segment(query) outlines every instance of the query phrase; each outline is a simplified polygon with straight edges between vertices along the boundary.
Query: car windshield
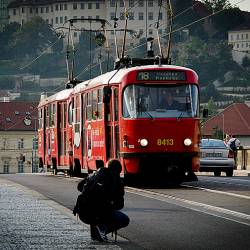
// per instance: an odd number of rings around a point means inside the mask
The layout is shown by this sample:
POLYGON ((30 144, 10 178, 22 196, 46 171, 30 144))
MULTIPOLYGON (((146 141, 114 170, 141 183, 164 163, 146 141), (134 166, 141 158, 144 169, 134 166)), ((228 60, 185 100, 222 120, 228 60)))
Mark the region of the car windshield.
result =
POLYGON ((166 118, 173 117, 180 118, 197 117, 199 113, 199 108, 198 87, 195 85, 188 84, 182 85, 160 85, 147 84, 143 85, 131 85, 125 88, 123 95, 123 117, 132 119, 137 118, 166 118))
POLYGON ((225 141, 219 140, 204 140, 204 138, 201 142, 201 145, 199 145, 203 148, 227 148, 224 142, 225 141))

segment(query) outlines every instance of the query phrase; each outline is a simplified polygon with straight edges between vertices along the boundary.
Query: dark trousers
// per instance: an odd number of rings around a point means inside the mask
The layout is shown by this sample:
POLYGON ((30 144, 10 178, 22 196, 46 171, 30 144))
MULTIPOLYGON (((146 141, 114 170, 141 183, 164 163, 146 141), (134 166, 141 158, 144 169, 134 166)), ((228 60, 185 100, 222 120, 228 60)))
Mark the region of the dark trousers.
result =
POLYGON ((130 220, 128 216, 122 212, 117 210, 115 210, 110 216, 105 219, 105 221, 101 222, 101 226, 105 227, 106 234, 113 232, 125 227, 129 225, 130 220))

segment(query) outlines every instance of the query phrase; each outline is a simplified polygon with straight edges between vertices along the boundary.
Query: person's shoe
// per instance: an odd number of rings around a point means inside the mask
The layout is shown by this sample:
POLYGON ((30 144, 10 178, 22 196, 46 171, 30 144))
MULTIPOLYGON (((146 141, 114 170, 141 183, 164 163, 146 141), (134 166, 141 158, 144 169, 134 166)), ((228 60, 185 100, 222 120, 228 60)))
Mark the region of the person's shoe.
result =
POLYGON ((90 227, 91 239, 93 240, 97 240, 101 242, 106 242, 108 241, 105 230, 101 229, 101 227, 96 225, 97 226, 91 225, 90 227))

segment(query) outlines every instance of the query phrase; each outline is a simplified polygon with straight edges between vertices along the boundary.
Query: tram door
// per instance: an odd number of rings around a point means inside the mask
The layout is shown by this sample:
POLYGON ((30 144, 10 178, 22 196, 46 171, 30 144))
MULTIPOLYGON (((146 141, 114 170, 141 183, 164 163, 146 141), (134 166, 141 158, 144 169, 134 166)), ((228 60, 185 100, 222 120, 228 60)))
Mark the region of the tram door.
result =
POLYGON ((64 164, 66 152, 66 114, 67 110, 66 103, 60 103, 59 106, 59 115, 58 119, 59 123, 58 143, 58 151, 60 162, 59 164, 62 165, 66 165, 64 164))
POLYGON ((44 162, 43 161, 44 166, 46 164, 45 160, 46 154, 46 149, 47 151, 46 146, 46 108, 48 107, 43 107, 41 111, 42 113, 43 122, 42 127, 42 137, 43 137, 42 139, 43 143, 42 141, 43 145, 43 156, 44 162))
POLYGON ((118 110, 119 110, 118 105, 118 87, 112 87, 112 94, 110 99, 110 103, 107 104, 108 107, 106 107, 107 117, 106 138, 107 138, 106 143, 106 156, 107 160, 111 158, 118 158, 119 156, 119 137, 118 110))

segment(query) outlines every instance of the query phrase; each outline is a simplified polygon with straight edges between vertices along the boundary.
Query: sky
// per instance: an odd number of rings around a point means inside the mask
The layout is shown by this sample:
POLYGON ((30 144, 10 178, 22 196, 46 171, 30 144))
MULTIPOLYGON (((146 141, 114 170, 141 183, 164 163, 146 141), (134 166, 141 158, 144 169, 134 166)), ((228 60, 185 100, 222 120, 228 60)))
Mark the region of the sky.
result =
POLYGON ((242 11, 249 11, 250 13, 250 0, 229 0, 229 1, 232 5, 236 4, 242 11))

